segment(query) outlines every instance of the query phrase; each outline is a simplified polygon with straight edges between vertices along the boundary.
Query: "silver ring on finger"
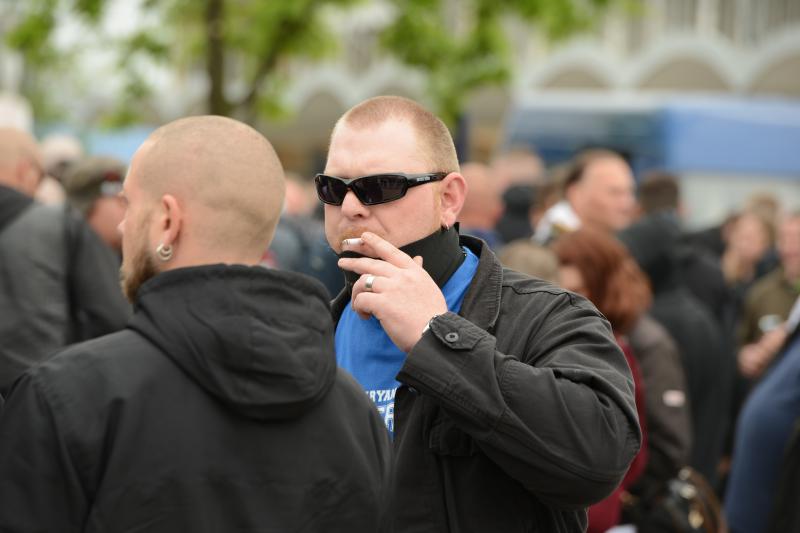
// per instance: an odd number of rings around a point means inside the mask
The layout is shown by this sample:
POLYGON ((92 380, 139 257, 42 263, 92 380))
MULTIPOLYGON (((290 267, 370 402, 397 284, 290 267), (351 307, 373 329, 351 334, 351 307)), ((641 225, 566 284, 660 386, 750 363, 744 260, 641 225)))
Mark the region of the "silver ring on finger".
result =
POLYGON ((373 275, 368 275, 365 280, 365 290, 369 292, 373 292, 373 285, 376 277, 373 275))

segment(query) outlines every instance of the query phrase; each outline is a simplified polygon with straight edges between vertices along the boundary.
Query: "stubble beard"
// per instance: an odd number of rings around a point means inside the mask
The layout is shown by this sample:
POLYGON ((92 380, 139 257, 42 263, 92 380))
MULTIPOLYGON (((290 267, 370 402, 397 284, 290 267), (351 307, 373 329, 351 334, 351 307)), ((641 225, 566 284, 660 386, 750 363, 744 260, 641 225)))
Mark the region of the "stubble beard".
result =
POLYGON ((139 289, 144 283, 159 273, 156 262, 145 246, 142 246, 135 254, 131 262, 130 272, 126 272, 124 262, 120 272, 120 280, 123 293, 128 301, 133 304, 139 289))

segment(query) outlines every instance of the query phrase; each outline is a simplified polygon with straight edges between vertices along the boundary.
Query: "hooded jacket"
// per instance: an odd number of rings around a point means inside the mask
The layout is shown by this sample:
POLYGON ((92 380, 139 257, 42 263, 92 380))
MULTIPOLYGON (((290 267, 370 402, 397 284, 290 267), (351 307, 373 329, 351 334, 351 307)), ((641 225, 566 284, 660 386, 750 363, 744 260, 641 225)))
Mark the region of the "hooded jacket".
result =
POLYGON ((622 232, 619 236, 650 280, 653 288, 653 303, 649 314, 666 329, 678 346, 685 375, 690 404, 692 444, 689 464, 700 472, 713 486, 716 482, 717 465, 722 454, 728 423, 726 415, 731 410, 735 360, 726 352, 723 334, 718 323, 704 304, 695 298, 681 277, 679 257, 680 231, 676 218, 667 213, 658 213, 645 217, 622 232))
POLYGON ((149 280, 139 290, 133 318, 125 330, 69 348, 24 374, 15 384, 0 415, 0 531, 119 532, 292 532, 379 531, 390 465, 388 436, 376 411, 353 378, 336 368, 330 317, 323 287, 305 276, 253 267, 216 265, 170 270, 149 280))

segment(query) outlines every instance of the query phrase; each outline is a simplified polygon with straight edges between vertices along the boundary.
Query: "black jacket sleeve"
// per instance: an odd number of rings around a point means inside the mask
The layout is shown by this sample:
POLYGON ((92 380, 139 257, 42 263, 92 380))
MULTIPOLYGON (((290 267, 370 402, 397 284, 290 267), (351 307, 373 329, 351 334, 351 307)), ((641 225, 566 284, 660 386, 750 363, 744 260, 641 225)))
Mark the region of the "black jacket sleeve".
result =
POLYGON ((59 428, 59 417, 37 386, 35 378, 28 372, 15 383, 0 413, 0 531, 20 532, 57 531, 67 533, 82 531, 85 512, 88 507, 87 500, 65 438, 59 428))
POLYGON ((73 327, 72 341, 76 342, 90 339, 120 330, 125 326, 130 316, 130 307, 124 298, 120 288, 119 277, 119 261, 111 250, 87 224, 76 218, 76 214, 69 214, 69 271, 68 275, 73 327))
POLYGON ((614 490, 623 477, 642 440, 634 402, 633 383, 629 368, 604 319, 589 303, 567 293, 545 299, 520 296, 526 303, 513 307, 512 330, 506 327, 502 334, 520 337, 510 344, 520 347, 519 353, 507 354, 497 350, 498 338, 460 316, 450 312, 433 320, 430 329, 410 352, 397 379, 433 398, 458 426, 472 436, 484 452, 501 468, 542 501, 560 508, 581 508, 602 499, 614 490))

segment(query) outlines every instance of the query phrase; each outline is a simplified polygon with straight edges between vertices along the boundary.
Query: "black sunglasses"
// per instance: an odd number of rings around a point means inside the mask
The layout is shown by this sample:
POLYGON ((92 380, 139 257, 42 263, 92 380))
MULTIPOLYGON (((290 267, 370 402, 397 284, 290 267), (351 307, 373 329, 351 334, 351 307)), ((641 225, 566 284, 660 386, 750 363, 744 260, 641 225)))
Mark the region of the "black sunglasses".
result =
POLYGON ((351 179, 347 179, 321 174, 315 175, 315 183, 318 196, 322 202, 330 205, 341 206, 348 190, 351 190, 363 205, 375 205, 390 202, 402 198, 409 188, 443 179, 449 173, 441 172, 420 174, 390 173, 370 175, 351 179))

